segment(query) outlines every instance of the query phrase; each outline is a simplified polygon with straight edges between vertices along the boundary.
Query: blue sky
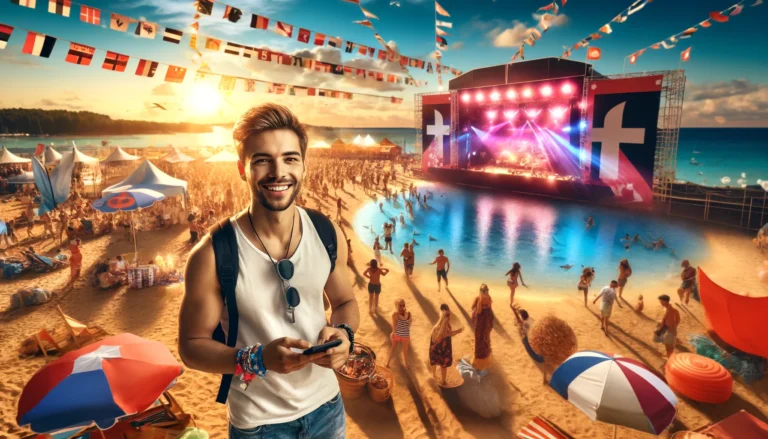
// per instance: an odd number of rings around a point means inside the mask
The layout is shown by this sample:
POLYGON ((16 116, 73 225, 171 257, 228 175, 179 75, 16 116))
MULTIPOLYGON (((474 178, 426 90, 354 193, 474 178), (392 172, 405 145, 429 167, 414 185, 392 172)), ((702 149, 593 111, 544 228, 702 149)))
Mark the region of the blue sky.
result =
MULTIPOLYGON (((85 4, 102 9, 102 28, 79 21, 80 4, 73 4, 70 19, 48 13, 48 0, 38 0, 35 11, 0 0, 0 22, 17 28, 5 50, 0 50, 0 68, 5 78, 13 78, 0 97, 0 107, 91 109, 117 118, 228 122, 250 105, 273 100, 292 106, 310 123, 351 126, 412 126, 414 93, 437 91, 437 75, 411 69, 415 78, 430 83, 425 88, 347 79, 200 50, 214 72, 271 81, 404 98, 404 104, 394 106, 389 100, 363 97, 350 101, 244 93, 240 83, 232 96, 219 107, 200 105, 201 95, 195 87, 193 54, 187 45, 194 9, 189 0, 156 1, 150 0, 124 1, 84 0, 85 4), (72 41, 132 56, 125 74, 101 70, 105 52, 98 50, 90 67, 64 63, 69 44, 59 40, 50 59, 36 58, 20 53, 26 33, 23 29, 34 30, 72 41), (181 45, 135 37, 131 34, 109 30, 108 13, 112 12, 186 31, 181 45), (138 57, 191 68, 183 85, 164 83, 165 67, 159 68, 155 78, 134 77, 138 57), (170 107, 167 113, 149 109, 154 101, 170 107)), ((684 64, 689 82, 686 97, 685 126, 768 126, 768 33, 765 29, 768 3, 754 8, 747 6, 727 23, 715 23, 669 50, 648 50, 628 72, 676 69, 681 50, 693 45, 691 61, 684 64)), ((299 26, 379 48, 371 30, 353 23, 364 18, 356 5, 337 0, 227 0, 246 12, 237 25, 222 19, 226 2, 215 4, 212 16, 200 19, 200 33, 226 40, 334 62, 388 70, 394 67, 331 49, 300 43, 295 39, 299 26), (252 12, 295 25, 293 40, 265 31, 248 28, 252 12)), ((440 18, 455 23, 447 38, 452 48, 444 52, 443 63, 464 70, 508 62, 520 41, 537 22, 536 10, 548 0, 441 0, 441 4, 452 16, 440 18)), ((622 72, 625 56, 707 19, 709 12, 727 8, 736 0, 655 0, 621 24, 612 23, 613 33, 593 43, 603 51, 603 59, 595 62, 596 71, 610 74, 622 72)), ((401 0, 400 7, 390 6, 390 0, 363 1, 361 5, 381 18, 372 22, 386 41, 394 41, 402 54, 426 59, 434 49, 434 10, 431 1, 401 0)), ((570 46, 599 29, 630 4, 633 0, 569 0, 550 30, 532 47, 526 47, 526 59, 561 55, 563 45, 570 46)), ((584 61, 585 49, 576 52, 572 59, 584 61)))

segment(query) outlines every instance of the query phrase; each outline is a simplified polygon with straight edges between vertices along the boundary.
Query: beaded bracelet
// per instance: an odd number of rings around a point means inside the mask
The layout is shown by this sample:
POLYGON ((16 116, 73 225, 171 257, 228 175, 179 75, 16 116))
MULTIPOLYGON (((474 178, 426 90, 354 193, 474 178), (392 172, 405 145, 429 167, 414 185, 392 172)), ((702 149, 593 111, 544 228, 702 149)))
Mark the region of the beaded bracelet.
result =
POLYGON ((237 352, 236 359, 236 364, 235 375, 239 378, 241 382, 240 386, 242 390, 247 390, 249 384, 253 381, 256 376, 263 378, 267 375, 263 363, 263 347, 260 343, 255 346, 250 346, 242 348, 237 352))

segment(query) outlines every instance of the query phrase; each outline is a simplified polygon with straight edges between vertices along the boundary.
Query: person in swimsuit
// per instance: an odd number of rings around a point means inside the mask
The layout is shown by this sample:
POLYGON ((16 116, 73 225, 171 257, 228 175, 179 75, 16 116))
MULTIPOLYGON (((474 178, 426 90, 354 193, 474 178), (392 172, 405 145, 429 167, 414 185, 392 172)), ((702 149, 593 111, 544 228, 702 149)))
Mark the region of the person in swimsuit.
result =
POLYGON ((396 310, 392 315, 392 332, 390 336, 391 345, 386 365, 388 368, 396 348, 399 343, 402 347, 402 353, 404 364, 408 369, 409 364, 407 355, 410 342, 410 329, 412 322, 411 312, 407 311, 404 299, 400 298, 395 301, 396 310))
POLYGON ((670 303, 670 297, 667 295, 660 295, 658 298, 660 303, 665 310, 665 313, 662 320, 658 325, 655 335, 661 338, 661 342, 665 345, 666 349, 667 359, 671 358, 674 353, 676 342, 677 329, 680 323, 680 314, 670 303))
POLYGON ((385 241, 385 245, 384 250, 389 250, 391 254, 393 254, 392 241, 393 225, 385 222, 384 229, 385 241))
POLYGON ((383 266, 381 259, 381 251, 384 247, 381 246, 378 235, 377 237, 376 235, 375 241, 373 245, 374 255, 377 262, 379 266, 383 266))
POLYGON ((689 260, 683 260, 681 264, 682 269, 681 274, 681 278, 682 282, 678 291, 680 299, 686 305, 688 305, 691 294, 696 287, 696 276, 697 272, 695 268, 691 266, 689 260))
POLYGON ((82 241, 78 238, 71 242, 70 247, 71 255, 69 259, 70 263, 70 280, 66 287, 72 287, 79 277, 81 272, 83 255, 80 251, 81 242, 82 241))
POLYGON ((337 199, 337 220, 341 220, 342 216, 342 213, 343 201, 340 196, 337 199))
POLYGON ((594 299, 593 304, 595 304, 598 300, 602 298, 601 305, 601 328, 607 336, 609 321, 612 312, 614 302, 621 308, 623 308, 620 302, 616 300, 616 289, 619 285, 617 281, 612 280, 609 286, 604 287, 596 298, 594 299))
POLYGON ((628 279, 632 274, 632 270, 629 264, 627 258, 621 260, 619 264, 618 289, 618 297, 621 298, 622 296, 623 290, 627 283, 628 279))
POLYGON ((591 285, 592 281, 594 280, 595 272, 594 268, 590 267, 585 267, 580 278, 577 289, 580 291, 583 291, 584 301, 585 308, 587 305, 588 290, 591 285))
POLYGON ((440 304, 440 317, 436 325, 433 327, 430 339, 429 358, 430 366, 435 368, 433 376, 437 376, 437 368, 441 368, 441 376, 440 385, 445 385, 446 382, 447 368, 451 366, 453 361, 452 350, 452 343, 451 338, 463 331, 463 327, 453 331, 450 322, 451 316, 451 312, 447 304, 440 304))
POLYGON ((511 270, 504 274, 511 278, 506 282, 510 289, 510 308, 514 302, 514 297, 516 289, 518 285, 518 277, 520 282, 524 286, 526 286, 523 279, 521 271, 521 265, 517 262, 515 262, 512 267, 511 270))
POLYGON ((378 308, 378 302, 381 291, 381 282, 380 277, 385 276, 389 273, 388 269, 379 267, 377 261, 374 259, 370 261, 370 265, 363 274, 363 276, 369 279, 368 289, 369 295, 369 314, 375 314, 378 308))
POLYGON ((448 287, 448 283, 447 274, 450 269, 450 263, 448 258, 444 256, 444 252, 442 248, 438 252, 438 256, 429 265, 433 265, 437 264, 436 270, 438 287, 438 292, 442 291, 441 290, 441 278, 445 281, 447 289, 448 287))

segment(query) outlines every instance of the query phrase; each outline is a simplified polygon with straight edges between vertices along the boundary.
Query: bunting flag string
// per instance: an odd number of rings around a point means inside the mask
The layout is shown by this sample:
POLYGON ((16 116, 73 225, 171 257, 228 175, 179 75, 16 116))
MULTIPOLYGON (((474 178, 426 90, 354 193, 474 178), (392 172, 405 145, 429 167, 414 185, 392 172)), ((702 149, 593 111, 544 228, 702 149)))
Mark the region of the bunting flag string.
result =
MULTIPOLYGON (((117 53, 103 48, 87 46, 68 40, 26 29, 19 27, 14 27, 0 23, 0 41, 6 43, 13 34, 14 30, 28 32, 21 51, 27 55, 49 58, 57 42, 60 41, 71 44, 65 58, 65 62, 86 66, 90 65, 96 50, 105 51, 106 55, 102 64, 102 69, 118 72, 125 72, 130 58, 136 58, 129 55, 117 53), (3 34, 9 37, 4 39, 3 34)), ((386 99, 393 103, 402 103, 402 99, 391 96, 387 96, 364 93, 305 87, 286 84, 278 84, 284 91, 297 89, 300 93, 279 93, 300 96, 314 96, 347 99, 352 99, 354 95, 386 99)), ((140 58, 134 75, 153 78, 159 66, 167 66, 166 74, 164 78, 164 82, 183 83, 188 68, 165 63, 143 59, 140 58)), ((234 88, 234 81, 238 79, 245 81, 247 91, 256 91, 252 84, 259 83, 274 85, 272 82, 230 75, 226 75, 198 69, 196 79, 203 75, 222 77, 220 89, 234 88), (226 77, 235 79, 222 79, 226 77)), ((383 78, 383 73, 377 73, 377 78, 380 74, 383 78)))
MULTIPOLYGON (((558 15, 561 7, 557 0, 550 3, 539 8, 537 11, 547 11, 541 15, 541 18, 537 26, 531 29, 529 35, 522 43, 519 49, 511 58, 510 62, 514 62, 519 58, 524 61, 524 49, 525 45, 534 46, 536 41, 537 41, 549 30, 549 26, 548 22, 551 21, 552 17, 558 15)), ((565 7, 567 0, 562 0, 562 7, 565 7)))
MULTIPOLYGON (((698 30, 712 27, 712 21, 719 23, 724 23, 729 21, 730 17, 738 15, 743 11, 747 0, 742 0, 737 3, 721 11, 714 11, 709 13, 708 18, 688 28, 663 40, 636 51, 626 56, 625 59, 628 59, 630 64, 634 65, 640 57, 648 50, 657 50, 661 48, 668 49, 674 48, 681 39, 688 39, 693 37, 698 30)), ((681 53, 681 58, 683 62, 687 62, 690 58, 690 47, 681 53)), ((755 2, 748 6, 752 7, 758 6, 763 3, 762 0, 748 0, 755 2)))
POLYGON ((570 58, 573 52, 585 47, 589 46, 590 42, 594 41, 601 38, 605 35, 609 35, 614 31, 610 23, 622 23, 626 22, 629 16, 634 14, 644 8, 647 4, 651 3, 651 0, 634 0, 628 7, 623 10, 608 23, 599 28, 598 32, 593 33, 571 46, 564 47, 564 51, 560 58, 565 59, 570 58))

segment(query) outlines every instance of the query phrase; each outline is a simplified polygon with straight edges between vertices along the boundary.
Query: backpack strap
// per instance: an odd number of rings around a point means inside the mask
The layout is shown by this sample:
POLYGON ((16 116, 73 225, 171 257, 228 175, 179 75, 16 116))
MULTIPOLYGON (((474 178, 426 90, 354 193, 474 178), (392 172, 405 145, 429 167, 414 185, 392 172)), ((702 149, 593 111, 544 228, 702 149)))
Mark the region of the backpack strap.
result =
POLYGON ((335 229, 330 219, 318 211, 306 208, 304 208, 311 220, 315 228, 325 247, 331 262, 331 273, 334 271, 337 257, 337 238, 335 229))
MULTIPOLYGON (((234 347, 237 341, 238 331, 238 321, 239 317, 235 291, 239 266, 238 248, 234 228, 228 217, 214 226, 211 230, 211 234, 215 258, 217 278, 219 282, 222 298, 228 312, 228 329, 226 337, 221 324, 217 327, 212 337, 215 340, 230 347, 234 347)), ((221 382, 216 401, 223 404, 227 399, 233 375, 229 374, 222 376, 221 382)))

